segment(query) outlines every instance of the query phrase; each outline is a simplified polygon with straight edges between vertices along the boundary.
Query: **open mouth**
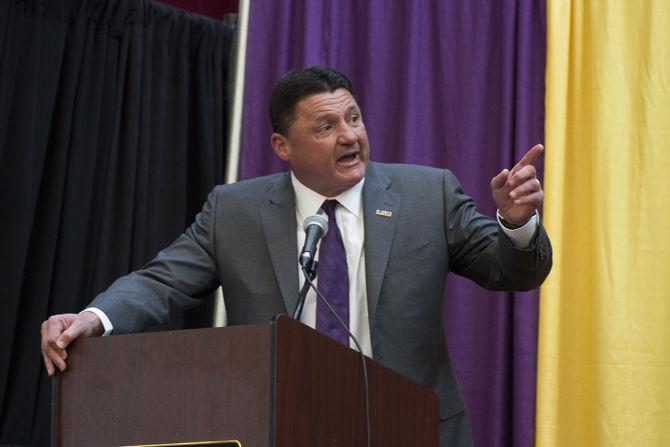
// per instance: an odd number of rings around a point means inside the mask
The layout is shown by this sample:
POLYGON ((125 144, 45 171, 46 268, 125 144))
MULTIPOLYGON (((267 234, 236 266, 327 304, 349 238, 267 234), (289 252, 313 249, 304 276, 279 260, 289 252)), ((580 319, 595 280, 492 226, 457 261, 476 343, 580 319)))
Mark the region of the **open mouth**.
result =
POLYGON ((355 153, 348 154, 343 156, 338 159, 338 163, 352 163, 358 160, 358 152, 353 152, 355 153))

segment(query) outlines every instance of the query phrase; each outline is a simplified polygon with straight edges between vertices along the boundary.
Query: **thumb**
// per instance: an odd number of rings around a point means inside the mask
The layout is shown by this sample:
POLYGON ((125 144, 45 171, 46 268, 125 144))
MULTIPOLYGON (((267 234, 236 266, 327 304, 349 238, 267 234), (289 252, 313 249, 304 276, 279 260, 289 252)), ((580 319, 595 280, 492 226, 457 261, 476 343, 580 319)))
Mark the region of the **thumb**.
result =
POLYGON ((495 190, 496 189, 502 188, 506 183, 510 175, 510 171, 507 169, 503 169, 501 172, 492 179, 490 184, 491 188, 495 190))
POLYGON ((80 320, 75 320, 58 338, 56 343, 59 349, 64 349, 71 344, 72 340, 73 341, 81 335, 84 329, 84 326, 80 320))

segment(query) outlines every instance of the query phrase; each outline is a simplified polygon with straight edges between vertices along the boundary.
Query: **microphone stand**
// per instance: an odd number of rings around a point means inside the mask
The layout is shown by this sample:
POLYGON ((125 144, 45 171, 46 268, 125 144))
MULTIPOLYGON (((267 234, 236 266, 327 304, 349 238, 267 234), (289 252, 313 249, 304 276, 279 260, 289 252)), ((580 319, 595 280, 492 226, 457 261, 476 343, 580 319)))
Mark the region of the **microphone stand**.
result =
MULTIPOLYGON (((371 420, 369 398, 369 388, 367 368, 365 355, 356 337, 351 332, 348 327, 326 299, 313 283, 314 276, 311 275, 316 273, 316 266, 310 266, 310 268, 302 267, 302 270, 305 277, 305 283, 301 292, 301 296, 305 290, 311 287, 315 292, 317 296, 339 323, 347 332, 349 336, 356 346, 361 357, 361 361, 363 376, 364 397, 365 411, 365 417, 367 441, 367 447, 372 447, 371 420)), ((304 295, 300 304, 301 308, 304 301, 304 295)))
MULTIPOLYGON (((349 336, 360 352, 363 375, 365 415, 367 442, 368 447, 372 446, 370 409, 369 402, 369 389, 367 369, 365 355, 358 341, 340 317, 335 311, 327 300, 316 287, 313 282, 316 276, 318 268, 318 261, 311 259, 311 255, 303 258, 302 254, 299 258, 300 267, 305 279, 305 281, 299 293, 297 305, 293 314, 293 319, 299 321, 302 314, 307 293, 310 288, 314 290, 318 299, 326 306, 328 310, 336 319, 339 323, 347 332, 349 336)), ((326 221, 324 233, 327 232, 328 226, 326 221)))
POLYGON ((318 261, 314 260, 306 266, 301 269, 306 278, 302 288, 300 291, 297 305, 293 314, 293 319, 299 321, 301 317, 303 310, 306 298, 307 293, 310 288, 311 283, 315 278, 317 273, 318 267, 318 261))

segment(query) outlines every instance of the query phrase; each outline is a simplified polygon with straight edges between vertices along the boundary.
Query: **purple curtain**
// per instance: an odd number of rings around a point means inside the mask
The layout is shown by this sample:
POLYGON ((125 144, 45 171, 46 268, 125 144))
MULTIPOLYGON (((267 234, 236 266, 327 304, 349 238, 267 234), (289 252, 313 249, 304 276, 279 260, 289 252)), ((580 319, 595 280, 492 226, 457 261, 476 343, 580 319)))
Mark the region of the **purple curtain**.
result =
MULTIPOLYGON (((484 213, 493 216, 496 211, 489 191, 489 180, 504 167, 511 167, 532 144, 543 141, 545 46, 545 0, 414 0, 323 0, 255 0, 251 2, 240 174, 244 179, 287 169, 274 155, 269 144, 271 131, 266 107, 273 85, 288 69, 319 64, 340 70, 352 80, 360 101, 371 143, 372 160, 391 162, 405 162, 451 168, 484 213)), ((455 369, 462 389, 477 446, 533 445, 534 430, 538 297, 537 292, 508 294, 485 291, 469 281, 450 275, 444 308, 446 335, 455 369)))

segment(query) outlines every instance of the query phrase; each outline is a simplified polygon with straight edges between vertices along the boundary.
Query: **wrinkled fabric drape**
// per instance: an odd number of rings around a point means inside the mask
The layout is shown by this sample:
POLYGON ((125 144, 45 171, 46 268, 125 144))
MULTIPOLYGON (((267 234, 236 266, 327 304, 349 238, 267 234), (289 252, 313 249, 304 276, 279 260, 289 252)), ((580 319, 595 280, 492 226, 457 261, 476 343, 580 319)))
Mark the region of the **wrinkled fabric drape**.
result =
POLYGON ((77 312, 116 277, 140 266, 185 229, 201 206, 211 187, 223 181, 227 129, 225 88, 233 33, 225 25, 144 0, 11 0, 0 2, 0 317, 0 442, 15 445, 49 445, 49 385, 39 350, 40 323, 53 313, 77 312))
POLYGON ((552 0, 548 4, 546 209, 545 222, 554 242, 554 269, 542 291, 536 446, 666 446, 670 441, 670 211, 670 59, 667 52, 670 39, 670 4, 666 2, 601 2, 552 0))
MULTIPOLYGON (((489 188, 490 179, 506 167, 511 167, 532 144, 542 141, 544 116, 545 1, 515 0, 462 0, 436 1, 375 0, 363 1, 254 0, 251 4, 246 65, 245 96, 240 178, 247 178, 287 169, 272 153, 267 105, 273 84, 289 69, 320 64, 340 70, 352 80, 361 104, 374 160, 417 163, 452 169, 484 212, 494 217, 495 210, 489 188)), ((449 280, 445 309, 445 327, 449 348, 464 396, 476 444, 486 446, 533 445, 537 332, 537 292, 508 294, 485 292, 469 281, 454 277, 449 280)))

